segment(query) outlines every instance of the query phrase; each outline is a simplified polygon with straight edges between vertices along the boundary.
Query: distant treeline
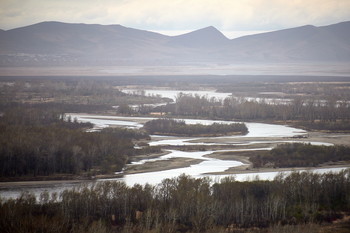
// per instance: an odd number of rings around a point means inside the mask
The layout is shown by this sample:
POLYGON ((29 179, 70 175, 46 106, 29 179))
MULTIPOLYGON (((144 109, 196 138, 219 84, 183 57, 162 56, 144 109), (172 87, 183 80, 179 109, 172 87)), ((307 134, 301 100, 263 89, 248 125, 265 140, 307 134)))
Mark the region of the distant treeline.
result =
POLYGON ((90 123, 81 123, 77 122, 73 119, 67 118, 61 108, 57 106, 52 106, 32 104, 13 104, 4 106, 4 109, 0 118, 0 122, 9 126, 54 126, 72 129, 83 128, 91 128, 93 125, 90 123))
POLYGON ((270 151, 257 155, 250 157, 250 161, 254 164, 252 165, 257 168, 266 166, 275 167, 311 167, 320 165, 324 163, 331 162, 346 161, 350 161, 350 147, 338 145, 334 146, 320 146, 308 144, 296 143, 289 144, 283 144, 278 146, 270 151))
MULTIPOLYGON (((11 78, 6 78, 1 82, 0 78, 0 106, 2 105, 16 103, 22 103, 54 105, 60 105, 65 107, 70 106, 77 106, 82 109, 85 108, 91 111, 108 110, 112 110, 112 106, 115 106, 125 104, 138 104, 157 103, 162 102, 162 99, 158 97, 150 97, 126 94, 117 89, 115 85, 120 84, 117 79, 91 78, 86 77, 82 78, 76 77, 36 77, 18 78, 15 77, 11 78)), ((83 110, 75 110, 78 111, 85 111, 83 110)))
POLYGON ((234 93, 243 96, 257 96, 261 97, 264 96, 268 98, 289 98, 293 99, 297 96, 304 96, 307 98, 323 99, 350 100, 350 94, 349 90, 350 86, 349 77, 339 77, 339 83, 336 77, 302 76, 290 76, 289 78, 280 76, 270 77, 270 80, 266 79, 263 81, 265 77, 260 75, 255 77, 261 80, 249 81, 249 77, 242 76, 242 78, 248 78, 243 82, 235 85, 233 84, 217 84, 218 88, 217 89, 218 92, 234 93))
POLYGON ((344 131, 349 131, 350 129, 350 121, 349 119, 347 120, 328 121, 316 121, 312 122, 308 121, 303 122, 299 122, 298 125, 311 129, 316 130, 325 130, 341 132, 344 131))
POLYGON ((157 233, 166 232, 201 232, 205 233, 242 232, 286 232, 285 229, 295 229, 287 232, 310 232, 307 227, 305 231, 294 231, 303 227, 295 228, 288 226, 302 226, 313 223, 315 227, 342 217, 346 213, 350 212, 350 169, 337 174, 331 173, 324 174, 304 173, 293 173, 287 176, 279 175, 272 181, 261 181, 239 182, 231 178, 225 178, 219 183, 212 184, 210 180, 205 178, 196 179, 183 175, 177 178, 166 179, 156 186, 149 185, 128 187, 125 183, 117 182, 101 182, 91 186, 70 190, 66 190, 59 195, 45 192, 40 195, 38 202, 32 194, 25 193, 16 200, 1 201, 0 206, 0 229, 4 232, 46 232, 75 233, 96 232, 100 233, 111 232, 157 233))
POLYGON ((249 100, 242 98, 228 97, 222 101, 215 98, 208 98, 204 96, 180 94, 176 98, 176 103, 158 107, 152 111, 164 112, 171 115, 180 116, 187 116, 204 117, 212 119, 220 119, 231 120, 235 119, 244 120, 269 120, 292 121, 302 121, 305 127, 314 128, 312 127, 333 130, 350 130, 350 104, 346 101, 341 101, 329 100, 325 101, 315 100, 299 97, 295 98, 291 103, 280 103, 277 101, 273 103, 262 100, 261 101, 249 100))
POLYGON ((79 123, 73 120, 69 121, 62 115, 56 112, 46 111, 34 108, 15 108, 4 112, 0 119, 0 177, 39 176, 44 176, 56 174, 79 174, 83 172, 102 173, 121 170, 127 162, 129 156, 133 155, 140 152, 134 149, 133 139, 147 139, 150 137, 146 133, 125 129, 105 129, 100 132, 86 132, 84 131, 92 125, 88 123, 79 123))
POLYGON ((213 136, 233 134, 247 134, 248 130, 244 123, 240 123, 226 124, 215 123, 211 125, 193 124, 186 124, 185 121, 166 118, 158 119, 149 121, 144 124, 144 128, 148 133, 153 134, 171 135, 192 136, 199 136, 197 135, 206 136, 213 136))
POLYGON ((0 108, 2 112, 5 111, 9 111, 13 110, 17 108, 27 108, 29 109, 34 108, 43 111, 50 111, 63 114, 66 113, 76 113, 89 112, 93 113, 100 112, 104 112, 112 109, 110 105, 102 104, 95 104, 63 103, 50 102, 36 103, 23 103, 15 102, 1 103, 1 100, 0 102, 0 108))

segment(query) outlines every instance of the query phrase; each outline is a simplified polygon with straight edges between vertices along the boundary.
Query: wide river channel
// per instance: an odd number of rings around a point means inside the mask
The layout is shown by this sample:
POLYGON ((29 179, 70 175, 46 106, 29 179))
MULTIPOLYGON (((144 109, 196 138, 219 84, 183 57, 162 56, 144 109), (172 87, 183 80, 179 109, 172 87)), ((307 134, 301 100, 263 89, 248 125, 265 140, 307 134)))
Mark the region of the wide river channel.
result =
MULTIPOLYGON (((117 180, 124 181, 128 185, 140 184, 143 185, 147 183, 152 184, 159 184, 163 179, 176 177, 182 174, 186 174, 195 177, 209 176, 214 181, 219 181, 222 177, 232 176, 232 174, 218 175, 212 173, 223 172, 229 168, 243 165, 243 163, 235 160, 223 160, 207 156, 216 152, 229 151, 233 153, 236 151, 261 150, 268 150, 272 149, 272 145, 276 143, 299 142, 320 145, 333 145, 328 143, 310 141, 306 140, 300 141, 294 137, 302 135, 308 135, 306 131, 288 126, 271 124, 257 123, 246 123, 249 133, 245 135, 241 136, 203 137, 176 137, 152 135, 149 145, 171 145, 175 146, 180 145, 222 145, 226 146, 229 145, 238 149, 198 151, 189 151, 169 150, 167 154, 156 158, 144 159, 127 166, 136 166, 140 164, 162 160, 167 160, 175 158, 184 158, 202 160, 199 163, 185 167, 160 171, 132 174, 125 174, 122 178, 104 179, 83 182, 86 186, 97 182, 103 182, 107 180, 117 180)), ((127 117, 111 116, 80 114, 69 114, 72 118, 82 122, 90 122, 94 124, 93 130, 97 130, 107 127, 119 127, 138 128, 142 127, 143 123, 155 118, 127 117)), ((25 191, 32 192, 38 196, 42 191, 55 192, 60 192, 66 189, 76 187, 82 183, 66 182, 68 183, 56 182, 43 185, 35 182, 31 185, 20 185, 13 187, 2 187, 0 190, 0 197, 5 198, 15 198, 25 191)), ((279 173, 277 172, 267 172, 236 174, 234 176, 236 180, 245 180, 254 179, 257 175, 261 179, 272 179, 279 173)), ((184 119, 187 124, 211 124, 218 122, 228 124, 233 121, 218 121, 208 120, 184 119)), ((344 168, 325 168, 323 169, 310 169, 316 172, 339 171, 344 168)))
MULTIPOLYGON (((182 174, 186 174, 195 177, 201 177, 208 176, 214 181, 219 181, 222 177, 234 176, 236 180, 248 180, 256 178, 257 176, 261 179, 273 179, 279 172, 275 171, 271 172, 267 172, 231 174, 221 174, 228 169, 244 165, 242 162, 234 160, 223 160, 209 156, 214 153, 230 151, 231 154, 239 151, 260 150, 271 150, 276 143, 287 143, 298 142, 329 146, 334 145, 329 143, 308 140, 307 138, 297 139, 300 136, 307 136, 309 133, 304 130, 282 125, 259 123, 250 123, 245 123, 248 129, 248 134, 240 136, 200 137, 179 137, 151 135, 150 146, 157 146, 207 145, 229 147, 229 149, 198 151, 191 151, 169 150, 167 154, 159 157, 146 159, 134 162, 127 166, 136 166, 151 162, 180 158, 195 159, 201 162, 191 165, 185 166, 180 168, 158 171, 133 174, 126 174, 120 173, 121 177, 112 179, 101 179, 92 181, 76 182, 55 182, 43 184, 39 182, 21 182, 27 184, 10 186, 11 185, 0 186, 0 198, 15 198, 25 191, 31 192, 38 196, 42 191, 55 192, 60 192, 83 184, 88 185, 109 180, 115 180, 124 181, 127 185, 142 184, 159 184, 163 179, 176 177, 182 174)), ((129 117, 98 115, 84 114, 70 114, 73 120, 75 118, 81 122, 90 122, 94 124, 94 128, 91 131, 99 130, 106 127, 116 127, 141 128, 144 123, 155 118, 137 117, 129 117)), ((234 123, 231 121, 198 120, 196 119, 182 119, 188 124, 212 124, 216 122, 225 124, 234 123)), ((321 169, 309 169, 315 172, 326 172, 330 171, 337 172, 345 168, 323 168, 321 169)), ((229 93, 224 93, 214 97, 222 98, 229 93)))

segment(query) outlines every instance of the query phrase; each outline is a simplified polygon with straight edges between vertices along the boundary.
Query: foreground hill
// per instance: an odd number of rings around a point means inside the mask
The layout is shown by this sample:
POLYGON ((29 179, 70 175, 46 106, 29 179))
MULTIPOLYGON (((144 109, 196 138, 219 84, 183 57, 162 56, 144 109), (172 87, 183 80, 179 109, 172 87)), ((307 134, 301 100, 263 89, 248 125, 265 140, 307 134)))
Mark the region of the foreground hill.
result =
POLYGON ((152 32, 124 27, 120 25, 72 24, 57 22, 44 22, 28 26, 0 32, 0 66, 70 66, 93 65, 163 65, 205 63, 258 62, 345 62, 350 61, 350 21, 322 27, 305 26, 243 37, 230 40, 214 27, 208 27, 178 36, 167 36, 152 32))

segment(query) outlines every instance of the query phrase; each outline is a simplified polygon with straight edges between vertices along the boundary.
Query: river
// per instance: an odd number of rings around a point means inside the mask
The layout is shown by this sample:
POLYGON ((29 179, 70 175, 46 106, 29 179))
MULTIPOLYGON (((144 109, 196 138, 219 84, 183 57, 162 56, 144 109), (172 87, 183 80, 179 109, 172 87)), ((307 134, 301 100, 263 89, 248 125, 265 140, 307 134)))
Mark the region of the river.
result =
MULTIPOLYGON (((165 90, 159 89, 133 89, 127 88, 129 89, 121 89, 122 92, 129 94, 136 94, 148 96, 158 96, 170 99, 175 102, 178 95, 180 94, 197 96, 201 97, 205 97, 209 99, 215 98, 218 101, 223 101, 225 98, 230 97, 240 100, 251 101, 262 102, 270 104, 277 104, 275 103, 284 104, 288 104, 292 103, 292 99, 286 98, 269 98, 255 97, 251 97, 233 96, 232 93, 222 92, 217 92, 213 90, 175 90, 163 89, 165 90)), ((151 106, 157 106, 156 104, 151 106)), ((135 107, 137 106, 132 106, 135 107)))
MULTIPOLYGON (((278 97, 279 95, 283 96, 286 93, 277 92, 279 93, 273 92, 264 92, 258 93, 261 97, 265 94, 276 94, 275 98, 258 97, 240 96, 235 96, 230 93, 221 92, 217 92, 214 90, 185 90, 153 89, 137 89, 125 88, 120 91, 129 94, 136 94, 148 96, 158 96, 170 99, 174 102, 179 94, 192 95, 201 97, 205 97, 209 99, 214 98, 218 101, 223 101, 226 97, 231 97, 239 101, 249 101, 262 103, 269 104, 273 104, 286 105, 293 104, 293 99, 289 98, 284 98, 278 97)), ((315 105, 326 106, 328 101, 326 100, 319 100, 312 103, 315 105)), ((338 100, 336 106, 340 106, 345 104, 348 106, 350 105, 350 101, 338 100)), ((165 105, 168 103, 161 103, 157 104, 149 104, 143 106, 151 106, 153 107, 165 105)), ((138 109, 141 105, 130 105, 134 109, 138 109)), ((308 104, 306 101, 304 105, 308 104)))
MULTIPOLYGON (((256 150, 271 150, 274 143, 297 142, 310 143, 318 145, 333 145, 328 143, 309 141, 308 140, 298 141, 292 137, 307 135, 307 131, 283 125, 268 124, 260 123, 246 123, 249 133, 245 135, 241 136, 203 137, 179 137, 151 135, 150 145, 218 145, 231 145, 243 148, 225 150, 189 151, 169 150, 169 153, 158 158, 146 159, 135 162, 132 166, 145 163, 176 158, 183 158, 200 160, 201 162, 190 166, 162 171, 150 172, 134 174, 126 174, 122 178, 106 179, 84 182, 89 185, 95 182, 103 182, 107 180, 118 180, 126 182, 126 184, 131 185, 138 183, 143 185, 147 183, 154 184, 160 183, 163 179, 176 177, 182 174, 186 174, 195 177, 209 176, 212 180, 217 181, 222 178, 233 175, 214 175, 212 173, 223 172, 230 168, 243 165, 243 163, 235 160, 223 160, 209 157, 208 155, 216 152, 231 151, 233 154, 235 151, 256 150), (241 146, 254 146, 251 148, 245 148, 241 146)), ((73 119, 75 118, 81 122, 90 122, 95 125, 93 130, 99 130, 106 127, 114 126, 132 128, 138 128, 142 127, 144 123, 155 118, 137 117, 128 117, 82 114, 69 114, 73 119)), ((50 192, 60 192, 65 189, 75 187, 81 183, 54 183, 43 186, 39 185, 31 185, 3 188, 0 191, 0 196, 3 198, 17 197, 21 192, 26 191, 32 192, 38 196, 41 192, 46 190, 50 192)), ((237 180, 246 180, 253 179, 258 175, 260 179, 273 179, 279 172, 266 172, 264 173, 254 173, 238 174, 234 175, 237 180)), ((188 119, 182 119, 189 124, 212 124, 215 122, 226 123, 228 124, 233 121, 221 121, 188 119)), ((325 169, 311 169, 316 172, 339 171, 343 168, 327 168, 325 169)))

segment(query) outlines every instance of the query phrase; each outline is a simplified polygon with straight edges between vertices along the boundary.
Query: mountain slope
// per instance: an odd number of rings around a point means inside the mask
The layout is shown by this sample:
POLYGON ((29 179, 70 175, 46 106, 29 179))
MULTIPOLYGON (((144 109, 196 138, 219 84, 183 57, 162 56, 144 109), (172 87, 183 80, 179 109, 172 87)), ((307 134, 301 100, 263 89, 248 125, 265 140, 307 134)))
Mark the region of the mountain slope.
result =
POLYGON ((212 26, 208 27, 191 32, 181 35, 172 37, 169 41, 169 45, 174 46, 182 46, 192 48, 215 48, 219 46, 226 45, 231 41, 227 38, 219 31, 215 28, 215 27, 212 26))
POLYGON ((350 33, 350 21, 346 21, 348 22, 342 22, 340 23, 327 26, 324 26, 320 27, 321 29, 333 34, 337 36, 337 37, 345 42, 349 43, 350 33))
POLYGON ((238 38, 231 41, 231 45, 227 48, 231 55, 231 59, 241 60, 268 61, 350 61, 350 45, 349 40, 346 40, 347 35, 350 30, 350 22, 345 23, 337 24, 324 27, 317 27, 309 25, 295 28, 260 34, 238 38))
POLYGON ((128 49, 132 46, 141 47, 139 46, 150 45, 167 37, 156 33, 126 28, 119 25, 104 26, 100 25, 72 24, 68 24, 56 22, 45 22, 30 26, 6 31, 6 35, 2 37, 0 51, 13 51, 27 53, 40 53, 63 54, 83 54, 87 53, 112 52, 128 49))
POLYGON ((98 65, 148 65, 208 63, 257 62, 306 62, 325 61, 329 62, 350 61, 350 21, 337 24, 319 27, 309 25, 300 27, 265 33, 248 36, 230 40, 214 27, 208 27, 185 34, 171 37, 152 32, 124 27, 120 25, 72 24, 56 22, 45 22, 23 27, 5 31, 0 31, 0 66, 65 66, 98 65))

